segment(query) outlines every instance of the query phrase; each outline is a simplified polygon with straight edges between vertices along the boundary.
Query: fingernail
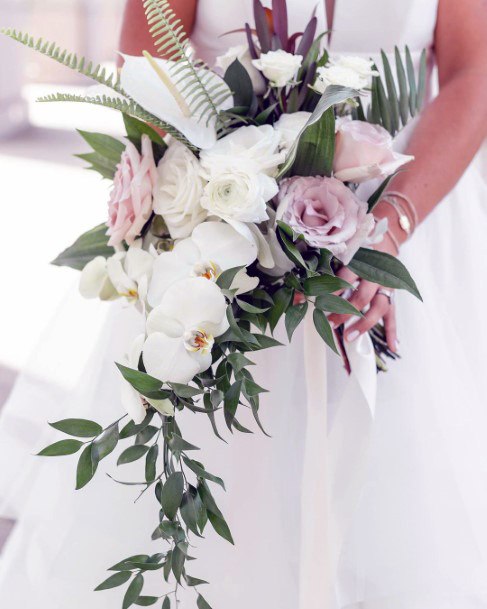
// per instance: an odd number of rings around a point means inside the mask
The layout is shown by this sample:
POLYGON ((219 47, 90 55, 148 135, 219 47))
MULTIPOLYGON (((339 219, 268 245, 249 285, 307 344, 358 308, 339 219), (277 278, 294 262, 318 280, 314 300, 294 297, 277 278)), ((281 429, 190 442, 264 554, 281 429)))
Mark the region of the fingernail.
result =
POLYGON ((335 322, 331 321, 330 320, 330 325, 333 331, 334 330, 337 328, 337 324, 335 322))
POLYGON ((360 334, 361 333, 357 330, 355 330, 348 334, 346 339, 348 343, 349 342, 352 342, 358 338, 360 334))
POLYGON ((399 350, 400 341, 397 338, 394 342, 395 348, 395 349, 396 354, 399 350))

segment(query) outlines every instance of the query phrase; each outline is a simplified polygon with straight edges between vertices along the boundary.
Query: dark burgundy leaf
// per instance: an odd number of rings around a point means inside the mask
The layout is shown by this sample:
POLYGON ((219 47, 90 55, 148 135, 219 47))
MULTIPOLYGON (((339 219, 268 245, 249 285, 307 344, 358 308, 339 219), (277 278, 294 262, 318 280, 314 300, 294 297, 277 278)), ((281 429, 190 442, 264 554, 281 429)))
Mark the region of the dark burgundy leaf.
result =
POLYGON ((262 53, 268 53, 271 49, 271 34, 269 30, 266 12, 260 0, 254 0, 254 15, 257 35, 262 53))
POLYGON ((273 20, 275 32, 279 38, 283 49, 286 49, 288 45, 288 20, 286 0, 272 0, 272 8, 273 20))
POLYGON ((306 57, 310 50, 312 45, 315 38, 317 27, 317 18, 313 17, 307 26, 304 32, 299 45, 297 49, 296 54, 306 57))
POLYGON ((246 23, 245 26, 245 30, 247 38, 249 49, 252 59, 257 59, 258 57, 257 50, 256 50, 253 38, 253 33, 248 23, 246 23))

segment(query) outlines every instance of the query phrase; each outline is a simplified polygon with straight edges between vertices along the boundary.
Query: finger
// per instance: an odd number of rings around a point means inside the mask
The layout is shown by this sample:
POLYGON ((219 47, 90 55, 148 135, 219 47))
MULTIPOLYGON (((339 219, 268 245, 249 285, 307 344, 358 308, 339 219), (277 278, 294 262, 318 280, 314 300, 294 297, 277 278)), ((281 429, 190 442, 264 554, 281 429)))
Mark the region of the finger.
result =
MULTIPOLYGON (((349 299, 350 304, 360 311, 362 311, 372 300, 376 294, 379 287, 378 285, 367 281, 360 281, 358 288, 349 299)), ((337 327, 343 324, 353 316, 349 314, 334 314, 329 317, 329 321, 337 327)))
POLYGON ((357 339, 362 334, 368 331, 378 323, 385 315, 391 307, 391 306, 386 296, 378 295, 372 300, 371 306, 363 318, 348 328, 345 333, 345 340, 351 342, 357 339))
POLYGON ((293 305, 296 305, 304 303, 306 299, 305 298, 304 294, 303 294, 300 292, 296 292, 294 296, 293 303, 293 305))
MULTIPOLYGON (((353 284, 359 279, 357 275, 352 272, 349 268, 345 267, 344 267, 337 272, 337 276, 351 284, 353 284)), ((338 295, 342 294, 345 290, 346 289, 341 289, 334 293, 338 295)))
POLYGON ((386 340, 389 348, 395 353, 398 353, 399 343, 397 336, 395 307, 393 304, 389 309, 384 316, 384 323, 386 336, 386 340))

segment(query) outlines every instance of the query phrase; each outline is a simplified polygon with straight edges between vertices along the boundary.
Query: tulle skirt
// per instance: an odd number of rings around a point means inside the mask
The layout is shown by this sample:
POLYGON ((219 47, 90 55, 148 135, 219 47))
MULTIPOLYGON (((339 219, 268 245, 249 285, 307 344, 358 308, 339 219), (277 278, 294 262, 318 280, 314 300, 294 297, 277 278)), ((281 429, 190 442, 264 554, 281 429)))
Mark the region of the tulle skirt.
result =
MULTIPOLYGON (((332 584, 333 600, 323 600, 322 609, 487 609, 487 377, 484 368, 487 357, 487 330, 483 321, 487 290, 485 279, 487 253, 487 189, 480 154, 452 193, 419 228, 401 255, 423 294, 423 304, 407 294, 398 294, 397 310, 401 357, 378 380, 378 396, 359 495, 346 531, 332 584)), ((87 324, 73 336, 72 329, 84 322, 67 304, 63 312, 65 330, 46 334, 39 362, 50 367, 49 382, 29 373, 20 380, 3 413, 0 428, 0 491, 2 515, 18 519, 0 560, 0 597, 3 607, 22 609, 35 603, 37 609, 115 609, 121 605, 121 590, 92 593, 110 565, 131 554, 161 551, 161 542, 150 542, 150 534, 157 523, 157 506, 149 493, 136 503, 133 489, 115 484, 99 470, 93 482, 81 491, 74 492, 75 459, 40 460, 31 455, 58 436, 44 422, 77 415, 107 423, 121 416, 118 373, 114 366, 140 328, 141 319, 129 308, 87 305, 87 324), (56 370, 70 369, 70 383, 61 382, 65 376, 56 370), (80 358, 78 343, 84 337, 85 348, 80 358)), ((262 398, 261 418, 271 436, 226 433, 228 445, 214 437, 205 415, 186 413, 180 422, 186 437, 203 449, 207 468, 226 479, 227 491, 216 494, 232 530, 237 547, 230 546, 209 529, 192 553, 201 559, 189 564, 189 573, 212 582, 203 592, 214 609, 295 609, 300 606, 300 586, 318 594, 321 586, 315 574, 303 577, 302 528, 314 505, 301 502, 304 461, 309 390, 306 366, 323 358, 323 347, 307 344, 301 327, 291 345, 256 354, 255 379, 271 391, 262 398)), ((348 380, 337 358, 327 355, 328 395, 319 396, 330 420, 335 416, 348 380)), ((169 591, 156 572, 148 583, 147 594, 169 591)), ((181 591, 182 609, 195 606, 194 593, 181 591)), ((116 473, 123 479, 140 476, 136 464, 116 473)), ((101 470, 114 471, 117 465, 109 457, 101 470)), ((252 427, 251 419, 243 415, 241 422, 252 427)), ((327 430, 322 431, 324 446, 327 442, 327 430)))

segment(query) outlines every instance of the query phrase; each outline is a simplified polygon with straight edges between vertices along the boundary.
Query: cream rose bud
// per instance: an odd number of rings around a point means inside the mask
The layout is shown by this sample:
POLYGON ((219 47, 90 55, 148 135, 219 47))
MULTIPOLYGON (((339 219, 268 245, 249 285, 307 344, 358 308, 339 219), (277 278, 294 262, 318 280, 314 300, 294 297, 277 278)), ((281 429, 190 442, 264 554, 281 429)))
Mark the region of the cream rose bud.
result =
POLYGON ((204 182, 200 174, 200 166, 197 158, 188 148, 176 140, 172 140, 157 168, 157 182, 154 189, 154 211, 163 217, 165 221, 170 234, 173 239, 184 238, 189 236, 194 228, 206 218, 206 212, 201 208, 200 201, 203 191, 204 182))
POLYGON ((335 153, 333 167, 335 177, 340 180, 359 183, 375 178, 388 176, 394 173, 403 165, 413 160, 414 157, 398 153, 393 150, 393 139, 387 130, 380 126, 357 120, 338 119, 337 127, 335 153))
POLYGON ((320 177, 295 177, 283 180, 279 193, 277 217, 280 218, 302 236, 309 245, 319 248, 326 248, 345 264, 349 263, 359 248, 365 243, 375 224, 372 214, 368 214, 368 204, 362 201, 340 181, 334 178, 320 177))
POLYGON ((229 67, 235 60, 239 61, 249 74, 254 90, 256 94, 263 94, 265 91, 265 82, 261 74, 253 64, 248 45, 242 44, 229 48, 227 52, 216 59, 216 67, 221 69, 223 75, 229 67))
POLYGON ((280 49, 275 51, 270 51, 261 55, 259 59, 252 60, 253 65, 260 71, 261 71, 274 87, 284 87, 292 81, 295 77, 297 72, 302 65, 303 57, 299 55, 288 53, 280 49))
POLYGON ((377 76, 378 72, 373 69, 373 61, 361 57, 353 56, 341 56, 330 60, 329 65, 318 68, 314 88, 322 94, 329 85, 336 85, 353 88, 359 90, 369 87, 373 76, 377 76))
POLYGON ((295 142, 298 136, 308 121, 311 114, 310 112, 301 111, 290 114, 283 114, 274 125, 275 130, 281 135, 280 146, 281 151, 289 151, 295 142))

